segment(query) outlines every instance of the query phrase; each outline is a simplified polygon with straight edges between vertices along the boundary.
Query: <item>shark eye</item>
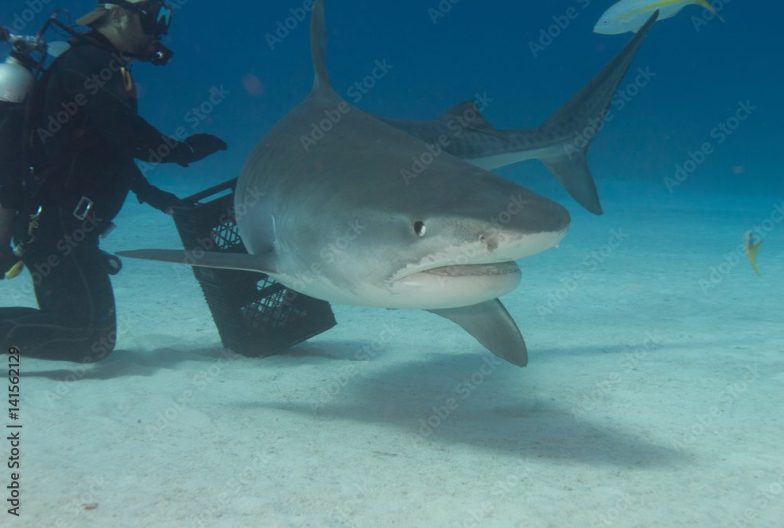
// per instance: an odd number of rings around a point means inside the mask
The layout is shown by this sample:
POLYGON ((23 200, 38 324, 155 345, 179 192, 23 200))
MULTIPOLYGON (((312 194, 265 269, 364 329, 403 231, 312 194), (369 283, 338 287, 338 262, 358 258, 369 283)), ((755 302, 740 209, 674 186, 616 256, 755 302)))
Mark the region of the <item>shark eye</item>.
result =
POLYGON ((426 225, 422 221, 418 221, 414 223, 414 230, 417 235, 421 238, 425 236, 427 231, 426 225))

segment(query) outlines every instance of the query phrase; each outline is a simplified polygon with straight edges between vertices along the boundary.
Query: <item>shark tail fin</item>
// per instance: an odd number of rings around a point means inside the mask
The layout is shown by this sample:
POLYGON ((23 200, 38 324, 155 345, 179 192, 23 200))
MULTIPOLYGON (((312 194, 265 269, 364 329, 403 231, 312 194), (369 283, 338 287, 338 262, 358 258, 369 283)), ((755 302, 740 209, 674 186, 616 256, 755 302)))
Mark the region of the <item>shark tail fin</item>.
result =
POLYGON ((657 10, 632 40, 605 68, 546 122, 542 127, 542 131, 558 137, 567 138, 557 150, 556 154, 541 160, 572 196, 584 207, 593 213, 599 215, 603 212, 594 180, 587 163, 587 151, 596 135, 600 130, 607 116, 613 98, 620 84, 628 71, 641 44, 660 15, 657 10))
POLYGON ((324 4, 324 0, 316 0, 312 10, 311 29, 311 51, 313 64, 315 72, 315 77, 313 90, 316 91, 323 88, 331 88, 331 84, 326 64, 326 28, 324 4))

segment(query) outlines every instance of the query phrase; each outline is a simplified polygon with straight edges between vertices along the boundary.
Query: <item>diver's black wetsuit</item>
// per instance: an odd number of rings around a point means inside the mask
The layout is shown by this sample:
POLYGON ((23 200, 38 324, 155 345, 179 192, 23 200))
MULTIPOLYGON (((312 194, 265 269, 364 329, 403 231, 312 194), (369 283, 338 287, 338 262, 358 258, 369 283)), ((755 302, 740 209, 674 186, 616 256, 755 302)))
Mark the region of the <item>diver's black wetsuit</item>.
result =
MULTIPOLYGON (((174 205, 177 198, 149 184, 134 163, 134 159, 188 164, 193 158, 193 148, 163 135, 138 116, 135 89, 124 60, 100 34, 93 33, 74 42, 73 47, 57 60, 45 75, 41 102, 43 111, 36 128, 45 153, 46 176, 31 208, 34 213, 41 205, 41 215, 33 222, 32 239, 22 260, 34 278, 35 291, 40 310, 25 308, 0 308, 0 344, 5 352, 10 346, 18 347, 24 356, 84 362, 99 361, 113 351, 116 339, 115 307, 107 258, 99 249, 99 237, 111 224, 131 189, 139 199, 161 209, 174 205)), ((30 214, 19 214, 17 240, 26 240, 30 214)))

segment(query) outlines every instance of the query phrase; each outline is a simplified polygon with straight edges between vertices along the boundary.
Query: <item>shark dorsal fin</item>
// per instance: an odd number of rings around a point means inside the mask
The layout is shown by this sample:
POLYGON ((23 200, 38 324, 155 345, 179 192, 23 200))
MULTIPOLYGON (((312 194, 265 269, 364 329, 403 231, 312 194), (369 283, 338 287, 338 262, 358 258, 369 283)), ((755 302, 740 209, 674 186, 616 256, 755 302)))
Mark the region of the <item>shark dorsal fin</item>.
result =
POLYGON ((324 0, 316 0, 312 10, 311 31, 311 50, 315 76, 313 92, 325 89, 331 89, 331 84, 326 65, 326 35, 324 5, 324 0))
POLYGON ((493 127, 482 115, 474 101, 466 101, 447 110, 441 117, 442 120, 458 120, 462 127, 476 129, 480 130, 485 129, 493 129, 493 127))

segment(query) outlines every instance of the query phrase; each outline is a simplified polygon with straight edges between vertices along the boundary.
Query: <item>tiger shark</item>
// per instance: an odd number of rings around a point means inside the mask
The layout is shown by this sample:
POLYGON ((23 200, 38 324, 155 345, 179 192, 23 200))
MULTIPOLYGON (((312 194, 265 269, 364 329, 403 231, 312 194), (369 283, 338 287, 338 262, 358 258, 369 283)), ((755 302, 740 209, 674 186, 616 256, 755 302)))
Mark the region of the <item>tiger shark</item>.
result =
MULTIPOLYGON (((257 145, 246 162, 235 188, 234 208, 237 225, 248 254, 151 249, 120 252, 122 256, 212 268, 262 272, 294 291, 333 303, 396 309, 424 309, 457 323, 491 352, 517 366, 528 364, 527 346, 516 323, 498 298, 514 290, 520 283, 520 270, 516 261, 559 245, 571 222, 565 207, 481 168, 484 163, 470 163, 447 152, 436 155, 416 179, 401 176, 412 160, 430 149, 426 136, 439 126, 422 131, 419 124, 395 126, 350 105, 333 90, 326 66, 324 1, 317 0, 312 11, 311 51, 315 72, 314 87, 305 100, 286 115, 257 145), (318 140, 304 141, 316 125, 323 130, 318 140)), ((584 105, 574 101, 545 130, 527 135, 510 133, 505 140, 491 130, 467 130, 462 139, 474 147, 455 142, 468 159, 473 153, 510 157, 513 143, 526 155, 550 149, 575 135, 574 125, 585 120, 574 114, 589 114, 598 105, 588 95, 584 105)), ((600 96, 605 98, 606 86, 601 85, 600 96)))
MULTIPOLYGON (((595 183, 587 163, 587 152, 593 140, 600 130, 618 88, 625 77, 640 46, 659 16, 657 10, 635 36, 611 62, 568 102, 539 128, 500 130, 493 127, 484 117, 474 101, 466 101, 452 108, 434 121, 409 121, 380 117, 383 121, 424 141, 436 152, 444 151, 484 169, 491 170, 533 159, 540 160, 578 203, 594 214, 601 215, 603 211, 595 183)), ((409 170, 409 178, 417 177, 409 170)))

